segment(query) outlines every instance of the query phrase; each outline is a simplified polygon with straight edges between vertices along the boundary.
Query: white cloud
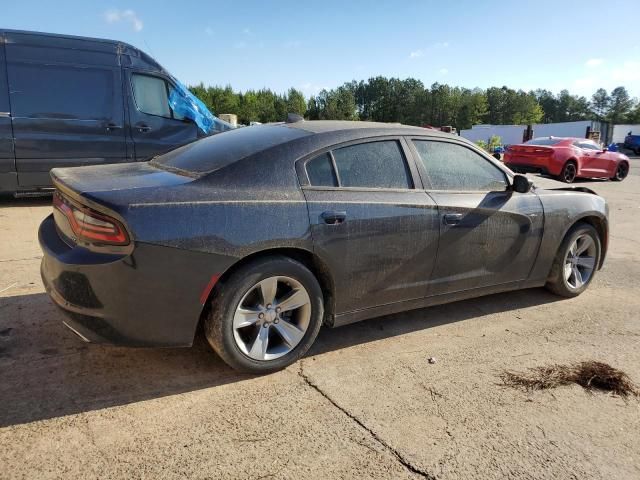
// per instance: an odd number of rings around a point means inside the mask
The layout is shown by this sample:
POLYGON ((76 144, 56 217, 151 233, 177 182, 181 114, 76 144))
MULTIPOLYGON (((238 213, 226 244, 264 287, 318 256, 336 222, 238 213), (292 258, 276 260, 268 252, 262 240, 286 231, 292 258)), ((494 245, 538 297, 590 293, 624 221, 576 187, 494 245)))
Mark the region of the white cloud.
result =
POLYGON ((615 68, 611 71, 611 78, 616 81, 621 82, 633 82, 640 81, 640 61, 625 61, 622 66, 623 67, 615 68))
POLYGON ((599 66, 605 61, 601 58, 591 58, 585 62, 585 66, 592 68, 595 67, 599 66))
POLYGON ((112 9, 104 12, 104 18, 107 23, 111 24, 113 23, 126 22, 130 23, 134 31, 138 32, 143 29, 143 23, 133 10, 129 9, 124 10, 112 9))
POLYGON ((640 59, 635 59, 626 61, 619 63, 608 62, 609 68, 590 68, 581 75, 573 79, 571 85, 570 91, 590 98, 597 88, 605 88, 608 92, 619 86, 625 86, 632 96, 636 96, 640 95, 638 88, 640 84, 640 59))
POLYGON ((439 69, 438 73, 442 75, 446 75, 448 73, 448 69, 446 68, 443 68, 439 69))
POLYGON ((425 48, 420 48, 409 53, 409 58, 419 58, 423 56, 430 51, 447 48, 449 47, 449 43, 445 41, 443 42, 437 42, 425 48))
POLYGON ((329 87, 319 85, 308 82, 298 87, 307 97, 314 96, 318 95, 320 91, 325 90, 329 90, 329 87))

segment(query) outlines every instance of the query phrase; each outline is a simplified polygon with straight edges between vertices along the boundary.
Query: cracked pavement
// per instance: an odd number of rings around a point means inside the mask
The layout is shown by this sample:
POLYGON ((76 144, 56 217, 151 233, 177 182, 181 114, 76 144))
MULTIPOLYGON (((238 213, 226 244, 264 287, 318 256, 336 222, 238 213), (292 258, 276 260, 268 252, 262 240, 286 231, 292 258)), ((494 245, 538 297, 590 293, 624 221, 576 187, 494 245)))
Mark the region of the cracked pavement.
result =
MULTIPOLYGON (((568 301, 538 289, 508 293, 400 314, 321 332, 316 344, 303 360, 276 374, 260 377, 235 373, 213 354, 200 336, 191 349, 130 349, 84 344, 61 324, 62 316, 45 296, 39 277, 40 252, 36 237, 37 224, 50 212, 49 199, 0 200, 0 479, 63 478, 201 478, 297 479, 302 478, 458 479, 473 478, 566 479, 640 478, 640 401, 601 393, 589 394, 576 385, 545 392, 525 393, 500 386, 498 375, 505 368, 520 370, 539 365, 595 359, 622 369, 640 384, 640 258, 638 234, 640 227, 640 161, 633 159, 631 176, 623 182, 579 182, 608 198, 611 212, 611 246, 605 266, 584 295, 568 301)), ((535 177, 537 185, 558 185, 553 180, 535 177)))

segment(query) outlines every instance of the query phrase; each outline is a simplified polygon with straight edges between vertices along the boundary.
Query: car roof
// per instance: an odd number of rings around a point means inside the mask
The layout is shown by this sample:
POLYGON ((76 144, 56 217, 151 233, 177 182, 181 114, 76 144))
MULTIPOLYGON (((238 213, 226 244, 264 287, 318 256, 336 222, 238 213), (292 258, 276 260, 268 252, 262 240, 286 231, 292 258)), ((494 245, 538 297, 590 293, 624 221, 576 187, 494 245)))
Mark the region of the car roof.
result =
POLYGON ((151 161, 162 168, 176 169, 197 176, 201 176, 259 154, 264 156, 266 151, 279 151, 279 155, 284 153, 290 158, 298 158, 325 148, 331 148, 338 144, 368 138, 405 135, 412 136, 455 138, 469 143, 466 139, 432 129, 395 124, 353 121, 301 121, 291 123, 272 123, 239 128, 216 134, 178 148, 155 158, 151 161))
POLYGON ((389 134, 395 134, 395 132, 402 132, 402 134, 421 134, 451 136, 450 134, 433 129, 427 129, 420 127, 405 125, 398 123, 389 123, 362 121, 328 120, 311 120, 309 121, 301 121, 293 123, 281 124, 287 127, 301 129, 313 133, 321 133, 345 131, 358 130, 366 130, 365 134, 372 133, 371 130, 380 130, 389 134))

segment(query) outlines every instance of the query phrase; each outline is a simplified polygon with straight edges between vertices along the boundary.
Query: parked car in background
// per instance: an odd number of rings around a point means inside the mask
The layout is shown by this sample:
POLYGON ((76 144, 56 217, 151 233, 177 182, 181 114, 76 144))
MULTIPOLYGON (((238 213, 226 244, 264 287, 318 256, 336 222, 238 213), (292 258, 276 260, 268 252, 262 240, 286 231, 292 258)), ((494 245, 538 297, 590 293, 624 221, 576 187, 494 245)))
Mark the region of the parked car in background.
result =
POLYGON ((563 182, 570 183, 577 178, 605 178, 621 182, 629 173, 629 160, 626 155, 616 152, 611 152, 605 147, 601 147, 592 140, 583 138, 541 137, 527 141, 523 144, 509 146, 504 155, 504 163, 515 172, 538 172, 554 176, 563 182))
POLYGON ((147 159, 228 126, 218 120, 173 77, 152 58, 140 50, 118 41, 0 29, 0 192, 20 193, 52 187, 49 173, 51 168, 128 162, 147 159), (187 115, 194 108, 199 109, 199 118, 187 115))
POLYGON ((636 155, 640 155, 640 135, 634 135, 630 133, 625 137, 623 146, 624 148, 630 150, 636 154, 636 155))
POLYGON ((553 293, 569 297, 582 294, 603 262, 608 244, 608 210, 604 199, 585 189, 534 190, 528 177, 514 174, 488 154, 462 138, 434 130, 393 124, 329 121, 300 121, 241 128, 202 139, 155 158, 150 162, 52 170, 56 187, 53 214, 43 221, 38 236, 44 253, 41 270, 45 288, 55 303, 67 313, 66 324, 84 340, 134 346, 190 346, 200 323, 213 349, 234 368, 255 372, 273 371, 294 362, 309 349, 323 323, 334 327, 373 317, 498 292, 546 285, 553 293))

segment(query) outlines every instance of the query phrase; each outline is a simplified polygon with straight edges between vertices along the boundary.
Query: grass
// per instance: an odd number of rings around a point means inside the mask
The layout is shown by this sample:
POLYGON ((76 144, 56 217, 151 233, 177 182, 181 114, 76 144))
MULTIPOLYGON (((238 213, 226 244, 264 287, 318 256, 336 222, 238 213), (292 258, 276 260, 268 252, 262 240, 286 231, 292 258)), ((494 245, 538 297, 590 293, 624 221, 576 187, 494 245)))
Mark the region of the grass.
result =
POLYGON ((589 391, 599 391, 612 392, 623 397, 634 396, 640 396, 640 391, 626 373, 605 363, 594 361, 586 361, 570 365, 562 365, 558 364, 531 368, 526 372, 505 371, 500 375, 503 385, 528 391, 550 389, 575 383, 589 391))

